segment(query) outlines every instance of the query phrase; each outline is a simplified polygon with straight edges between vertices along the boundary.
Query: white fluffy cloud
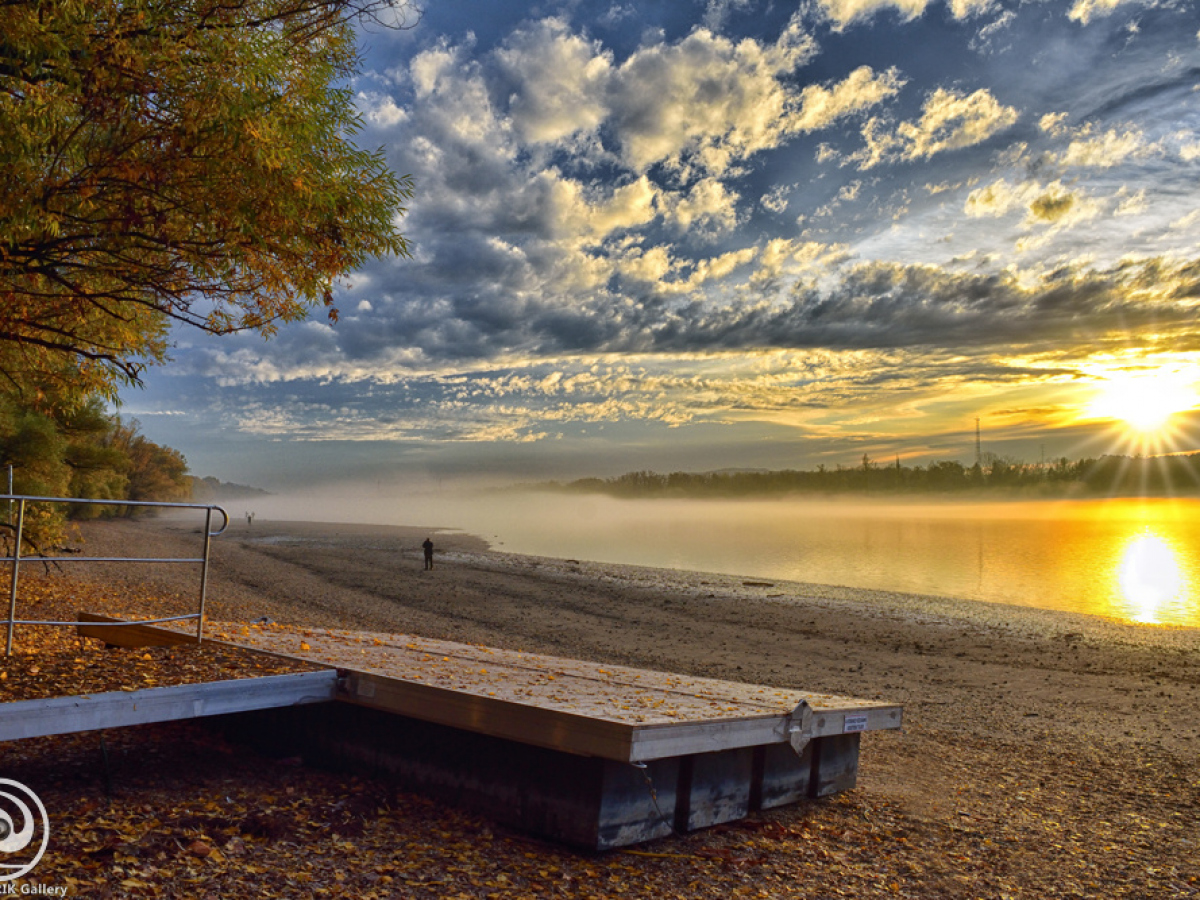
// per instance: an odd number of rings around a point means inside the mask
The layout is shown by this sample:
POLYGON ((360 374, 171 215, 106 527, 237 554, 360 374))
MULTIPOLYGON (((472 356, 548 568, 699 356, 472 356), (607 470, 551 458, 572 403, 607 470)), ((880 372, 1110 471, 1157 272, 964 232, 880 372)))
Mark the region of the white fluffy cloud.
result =
POLYGON ((418 140, 425 139, 427 152, 435 155, 444 149, 473 148, 491 156, 512 146, 513 140, 511 121, 494 107, 487 80, 479 65, 468 54, 469 47, 454 47, 444 43, 420 53, 412 61, 409 71, 420 118, 418 140))
POLYGON ((516 30, 494 54, 498 78, 490 87, 491 99, 484 105, 480 71, 454 65, 454 50, 446 45, 421 55, 411 67, 419 98, 445 97, 450 90, 461 97, 453 109, 471 120, 470 130, 505 107, 511 128, 522 141, 533 144, 582 143, 598 154, 603 131, 621 165, 638 174, 660 164, 714 178, 732 174, 754 154, 778 147, 794 135, 826 128, 844 117, 868 110, 894 96, 905 82, 895 69, 879 73, 861 65, 838 83, 796 86, 794 74, 816 54, 816 44, 794 19, 773 43, 730 39, 700 27, 676 42, 648 42, 619 64, 602 45, 571 31, 562 19, 548 18, 516 30))
POLYGON ((847 78, 831 87, 812 85, 805 87, 801 93, 799 114, 791 127, 801 131, 814 131, 827 127, 842 118, 868 109, 895 95, 903 87, 904 81, 895 68, 877 75, 869 66, 861 66, 853 71, 847 78))
POLYGON ((968 197, 964 210, 968 216, 979 218, 997 218, 1015 210, 1023 211, 1025 226, 1052 226, 1061 228, 1094 218, 1100 211, 1100 206, 1081 191, 1069 188, 1060 181, 1043 184, 1032 180, 1013 185, 1002 179, 984 187, 972 191, 968 197))
MULTIPOLYGON (((930 5, 930 0, 819 0, 819 5, 838 28, 869 19, 884 10, 893 10, 904 20, 912 20, 924 14, 930 5)), ((947 6, 955 19, 966 19, 991 10, 996 5, 995 0, 947 0, 947 6)))
POLYGON ((1145 154, 1148 150, 1144 137, 1139 131, 1132 129, 1121 132, 1113 129, 1096 136, 1084 136, 1071 142, 1060 158, 1061 165, 1072 167, 1110 168, 1120 165, 1133 157, 1145 154))
POLYGON ((883 120, 876 118, 869 120, 863 130, 866 147, 851 158, 863 169, 868 169, 890 160, 910 161, 929 158, 942 152, 967 148, 979 144, 1011 126, 1019 119, 1019 113, 1015 108, 1003 105, 985 88, 967 95, 943 88, 937 88, 926 98, 920 119, 903 123, 890 130, 883 120))
POLYGON ((598 45, 570 32, 563 20, 550 18, 515 32, 496 55, 501 71, 513 85, 509 106, 514 125, 524 140, 535 142, 554 142, 597 128, 609 114, 607 96, 613 75, 612 57, 598 45))
POLYGON ((691 231, 714 236, 731 231, 737 225, 737 202, 740 196, 731 190, 722 182, 713 178, 707 178, 700 181, 685 194, 672 194, 663 199, 668 221, 681 231, 691 231))
POLYGON ((977 218, 1002 216, 1014 209, 1025 205, 1036 190, 1035 186, 1028 184, 1014 186, 1005 179, 1001 179, 984 187, 973 190, 969 195, 965 203, 964 212, 969 216, 977 218))
POLYGON ((1154 5, 1154 0, 1076 0, 1068 14, 1069 18, 1082 24, 1087 25, 1095 18, 1111 15, 1118 7, 1132 5, 1140 5, 1147 6, 1154 5))
POLYGON ((838 27, 869 18, 884 9, 895 9, 903 19, 913 19, 923 14, 930 0, 819 0, 819 4, 838 27))
POLYGON ((407 112, 399 107, 396 102, 391 96, 375 92, 360 92, 356 98, 358 106, 367 121, 380 128, 390 128, 405 121, 408 117, 407 112))
POLYGON ((589 190, 583 185, 554 172, 548 172, 539 177, 549 185, 551 213, 551 236, 570 242, 578 240, 583 245, 601 244, 612 232, 634 228, 646 224, 657 216, 656 198, 660 195, 658 189, 644 176, 631 182, 606 189, 589 190))
POLYGON ((692 165, 717 176, 754 153, 777 146, 792 130, 796 101, 784 79, 812 57, 816 46, 794 21, 773 44, 765 44, 750 40, 733 41, 700 28, 677 43, 643 46, 619 67, 612 86, 612 124, 623 163, 639 172, 661 162, 676 167, 692 165))

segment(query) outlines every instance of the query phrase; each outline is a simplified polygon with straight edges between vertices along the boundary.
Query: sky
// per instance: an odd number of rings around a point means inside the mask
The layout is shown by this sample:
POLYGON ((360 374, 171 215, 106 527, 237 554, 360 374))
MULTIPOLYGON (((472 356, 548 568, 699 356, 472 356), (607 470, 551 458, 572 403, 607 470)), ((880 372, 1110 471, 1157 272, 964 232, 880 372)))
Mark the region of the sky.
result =
POLYGON ((338 323, 316 318, 263 338, 177 332, 172 363, 147 373, 145 388, 124 392, 122 414, 137 419, 148 437, 183 451, 194 473, 273 489, 326 478, 571 478, 647 469, 789 468, 946 460, 974 462, 977 419, 984 451, 1024 462, 1122 452, 1129 444, 1102 400, 1121 384, 1134 408, 1172 396, 1181 412, 1155 449, 1200 450, 1200 419, 1188 415, 1200 377, 1200 8, 1184 0, 814 0, 669 0, 487 3, 429 0, 409 29, 362 31, 363 70, 353 83, 364 148, 382 148, 396 174, 411 175, 416 192, 399 223, 412 256, 374 261, 337 289, 338 323))

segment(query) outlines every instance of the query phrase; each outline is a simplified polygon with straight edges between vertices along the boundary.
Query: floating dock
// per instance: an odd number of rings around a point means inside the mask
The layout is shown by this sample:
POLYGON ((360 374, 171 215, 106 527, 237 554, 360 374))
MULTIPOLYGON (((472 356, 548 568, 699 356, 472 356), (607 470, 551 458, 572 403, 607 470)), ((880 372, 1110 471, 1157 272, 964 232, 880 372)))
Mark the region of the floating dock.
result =
MULTIPOLYGON (((752 812, 851 789, 856 782, 860 736, 867 731, 900 728, 903 710, 894 704, 651 671, 395 634, 213 623, 206 633, 229 645, 325 666, 324 671, 0 705, 0 740, 48 733, 45 722, 61 720, 63 731, 217 714, 224 728, 277 753, 305 756, 306 761, 395 777, 408 786, 482 812, 515 827, 582 848, 604 850, 739 819, 752 812)), ((122 631, 121 643, 178 643, 181 636, 167 628, 136 626, 122 631)), ((81 626, 80 633, 115 643, 114 628, 81 626)))

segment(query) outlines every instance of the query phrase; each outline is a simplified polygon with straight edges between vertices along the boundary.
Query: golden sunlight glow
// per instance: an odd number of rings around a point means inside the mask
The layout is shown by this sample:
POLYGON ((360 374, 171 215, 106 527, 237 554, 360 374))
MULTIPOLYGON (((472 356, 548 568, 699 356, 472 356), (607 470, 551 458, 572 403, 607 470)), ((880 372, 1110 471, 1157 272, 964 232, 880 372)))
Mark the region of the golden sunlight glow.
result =
POLYGON ((1182 602, 1187 592, 1186 580, 1175 552, 1165 540, 1151 531, 1147 530, 1130 539, 1123 551, 1118 573, 1121 594, 1129 606, 1132 620, 1148 624, 1160 623, 1165 608, 1182 602))
POLYGON ((1162 430, 1174 414, 1192 409, 1197 405, 1198 399, 1193 384, 1177 373, 1163 374, 1140 374, 1108 376, 1099 387, 1087 411, 1090 416, 1122 420, 1132 430, 1144 434, 1150 434, 1162 430))

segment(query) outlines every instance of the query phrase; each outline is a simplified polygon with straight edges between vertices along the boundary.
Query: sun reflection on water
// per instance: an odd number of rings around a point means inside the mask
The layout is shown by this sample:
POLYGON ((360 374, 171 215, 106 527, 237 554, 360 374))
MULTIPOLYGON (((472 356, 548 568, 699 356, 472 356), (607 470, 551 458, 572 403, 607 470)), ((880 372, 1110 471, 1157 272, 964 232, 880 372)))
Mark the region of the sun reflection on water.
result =
POLYGON ((1152 530, 1147 528, 1138 534, 1131 536, 1123 548, 1117 574, 1120 594, 1129 608, 1128 617, 1133 621, 1148 624, 1160 624, 1175 617, 1169 612, 1185 605, 1189 592, 1189 586, 1178 557, 1170 543, 1152 530))

